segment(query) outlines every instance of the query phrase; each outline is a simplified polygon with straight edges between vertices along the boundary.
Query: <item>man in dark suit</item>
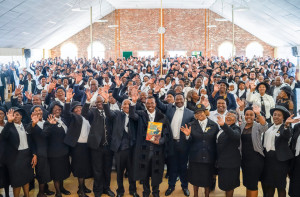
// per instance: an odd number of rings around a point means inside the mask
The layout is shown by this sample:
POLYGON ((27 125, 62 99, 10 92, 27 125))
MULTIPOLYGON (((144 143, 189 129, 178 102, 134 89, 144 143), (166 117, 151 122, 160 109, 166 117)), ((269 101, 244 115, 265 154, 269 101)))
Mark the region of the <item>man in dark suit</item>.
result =
POLYGON ((6 72, 2 69, 4 68, 1 68, 0 75, 0 92, 1 102, 2 104, 5 100, 4 94, 6 86, 6 80, 5 82, 6 72))
MULTIPOLYGON (((146 106, 147 110, 136 110, 134 104, 130 106, 129 111, 129 117, 137 123, 135 157, 137 158, 134 162, 134 167, 135 179, 143 181, 143 197, 149 197, 151 191, 150 189, 149 178, 151 178, 152 193, 154 197, 159 197, 159 186, 162 181, 163 174, 164 170, 164 164, 165 156, 169 155, 171 150, 170 143, 172 139, 172 135, 168 121, 166 116, 158 110, 156 110, 156 103, 154 97, 148 97, 146 101, 146 106), (162 124, 162 129, 159 136, 153 136, 148 140, 146 140, 147 133, 147 129, 149 122, 154 122, 162 124)), ((136 103, 138 96, 137 90, 135 88, 132 98, 132 102, 136 103)))
POLYGON ((24 87, 23 92, 27 91, 27 92, 31 93, 35 93, 36 89, 36 81, 33 79, 31 78, 33 78, 31 73, 29 71, 27 75, 27 81, 25 78, 24 83, 24 87))
POLYGON ((106 194, 112 197, 116 195, 110 190, 111 171, 112 165, 113 153, 110 149, 111 139, 110 126, 111 126, 109 121, 106 117, 104 113, 103 106, 103 98, 99 95, 98 95, 95 103, 97 108, 90 108, 90 102, 92 95, 90 91, 86 91, 87 100, 82 109, 82 114, 90 123, 91 127, 90 132, 88 138, 88 145, 91 150, 92 165, 94 180, 93 190, 95 197, 100 197, 102 194, 106 194))
POLYGON ((139 197, 136 191, 136 183, 133 178, 133 169, 132 165, 133 159, 133 147, 135 143, 135 133, 134 125, 134 121, 129 120, 129 106, 131 102, 130 100, 124 100, 122 104, 122 111, 116 110, 110 110, 109 103, 108 105, 109 96, 108 92, 104 92, 101 94, 104 99, 104 103, 103 107, 105 112, 106 117, 112 122, 112 135, 111 150, 115 153, 115 157, 117 174, 117 182, 118 186, 117 193, 117 197, 122 197, 124 194, 123 178, 125 167, 128 173, 129 189, 130 194, 135 197, 139 197))
POLYGON ((181 181, 181 186, 183 190, 185 197, 190 195, 188 188, 187 173, 188 151, 188 141, 185 136, 180 130, 181 127, 189 123, 194 120, 194 113, 190 110, 184 107, 184 98, 183 94, 177 94, 175 97, 175 105, 171 104, 165 104, 161 102, 157 94, 160 90, 161 86, 156 86, 154 96, 156 100, 157 106, 167 117, 171 125, 172 135, 173 133, 173 139, 174 151, 177 154, 170 155, 168 158, 169 186, 165 194, 167 196, 171 195, 171 193, 175 190, 175 186, 178 175, 181 181))

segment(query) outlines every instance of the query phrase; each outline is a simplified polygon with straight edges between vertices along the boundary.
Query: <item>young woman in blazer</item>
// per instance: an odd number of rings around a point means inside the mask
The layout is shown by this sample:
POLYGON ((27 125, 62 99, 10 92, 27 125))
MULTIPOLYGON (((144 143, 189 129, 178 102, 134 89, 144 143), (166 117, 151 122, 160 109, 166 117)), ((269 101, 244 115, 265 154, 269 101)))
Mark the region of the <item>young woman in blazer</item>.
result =
POLYGON ((273 118, 274 124, 264 133, 264 137, 263 141, 265 160, 264 164, 264 168, 262 176, 262 183, 265 195, 268 197, 274 197, 276 187, 278 192, 278 197, 286 197, 286 192, 285 190, 286 186, 286 180, 288 172, 290 168, 290 160, 293 156, 292 152, 289 147, 289 142, 292 135, 290 125, 291 123, 295 123, 300 121, 300 120, 296 119, 292 119, 293 115, 291 117, 288 109, 282 106, 278 105, 275 108, 271 109, 271 114, 273 118))
POLYGON ((203 104, 198 104, 195 113, 195 120, 191 122, 189 126, 188 125, 182 126, 181 131, 186 135, 189 140, 190 144, 189 159, 189 163, 187 173, 188 180, 194 187, 194 196, 198 197, 198 187, 205 187, 205 197, 208 197, 210 192, 210 188, 213 184, 213 180, 216 158, 216 140, 219 129, 218 125, 213 121, 207 118, 206 112, 208 112, 203 104))
POLYGON ((290 178, 289 192, 289 196, 294 197, 298 197, 300 193, 300 186, 299 188, 300 182, 300 124, 296 124, 294 127, 293 132, 293 134, 291 142, 291 148, 294 156, 295 156, 291 163, 290 178))
POLYGON ((6 142, 3 138, 1 134, 4 127, 6 123, 5 119, 5 115, 6 111, 3 107, 0 107, 0 188, 4 188, 6 197, 10 196, 9 195, 9 177, 7 166, 5 163, 4 152, 5 154, 5 146, 6 142))
POLYGON ((219 188, 224 191, 226 191, 226 197, 233 197, 234 189, 240 186, 240 172, 241 160, 240 149, 239 151, 241 132, 239 127, 236 123, 238 116, 236 111, 231 110, 227 112, 225 118, 225 122, 222 117, 218 116, 218 123, 221 129, 217 136, 217 156, 218 154, 217 160, 218 176, 219 188))
POLYGON ((8 122, 4 127, 1 134, 6 141, 7 142, 5 151, 6 155, 6 161, 9 173, 10 182, 13 189, 14 197, 19 197, 21 189, 22 187, 25 197, 29 197, 29 183, 34 177, 33 169, 37 163, 37 158, 33 145, 32 147, 31 136, 27 134, 23 125, 22 120, 23 116, 25 117, 26 113, 24 110, 17 108, 11 108, 6 115, 8 122))
POLYGON ((242 162, 241 164, 243 176, 243 185, 247 188, 246 195, 248 197, 258 197, 258 183, 260 179, 263 170, 264 164, 264 156, 261 135, 268 129, 268 125, 265 119, 261 114, 258 106, 244 108, 245 102, 238 99, 238 104, 240 107, 240 112, 245 112, 240 114, 242 117, 242 122, 240 126, 241 130, 241 144, 242 162))
POLYGON ((45 135, 43 132, 44 121, 43 118, 43 113, 42 106, 33 106, 31 109, 31 123, 27 126, 26 131, 30 134, 32 135, 33 142, 35 145, 37 153, 37 157, 38 161, 37 165, 35 169, 36 175, 36 179, 38 180, 39 184, 39 192, 37 196, 40 197, 46 197, 45 192, 45 184, 46 184, 51 181, 50 170, 47 153, 47 149, 48 143, 45 135))
MULTIPOLYGON (((88 120, 87 120, 81 115, 82 107, 81 103, 77 101, 70 103, 71 100, 74 95, 73 91, 70 87, 66 95, 66 102, 64 108, 64 115, 68 128, 64 142, 71 147, 70 154, 72 159, 71 164, 71 170, 74 176, 78 178, 79 189, 78 191, 79 197, 87 197, 86 192, 85 184, 85 179, 92 177, 92 167, 90 153, 87 142, 90 130, 90 124, 88 120)), ((89 193, 91 192, 89 189, 89 193)))
POLYGON ((61 116, 62 111, 63 107, 58 101, 55 101, 50 104, 49 109, 49 116, 47 120, 44 124, 43 132, 45 136, 47 136, 48 145, 48 149, 47 151, 50 168, 50 172, 51 178, 54 182, 54 184, 56 191, 56 197, 61 197, 63 192, 66 193, 66 190, 62 186, 63 180, 67 179, 70 175, 69 151, 68 146, 64 142, 67 130, 67 127, 65 122, 61 116))

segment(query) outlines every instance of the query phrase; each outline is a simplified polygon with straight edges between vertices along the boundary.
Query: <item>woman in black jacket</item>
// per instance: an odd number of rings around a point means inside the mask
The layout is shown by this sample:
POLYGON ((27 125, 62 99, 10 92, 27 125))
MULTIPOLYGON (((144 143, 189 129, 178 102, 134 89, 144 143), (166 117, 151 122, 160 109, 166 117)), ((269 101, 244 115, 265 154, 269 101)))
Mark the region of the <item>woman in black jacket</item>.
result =
POLYGON ((36 179, 38 180, 39 184, 39 192, 37 196, 40 197, 46 197, 45 192, 45 184, 46 184, 51 181, 50 170, 47 153, 47 140, 45 135, 43 132, 44 121, 43 118, 43 113, 42 106, 37 106, 37 105, 32 107, 31 112, 31 123, 27 126, 26 131, 33 136, 32 137, 34 143, 36 147, 38 163, 35 169, 36 175, 36 179))
POLYGON ((289 194, 292 197, 298 197, 300 193, 300 153, 300 124, 296 124, 294 127, 293 132, 293 136, 291 142, 291 148, 294 156, 295 156, 292 162, 290 173, 290 177, 289 194))
POLYGON ((6 111, 3 107, 0 107, 0 188, 4 188, 6 197, 9 197, 9 185, 8 170, 6 164, 4 163, 5 159, 4 157, 5 145, 5 141, 2 136, 1 134, 4 127, 6 123, 5 119, 5 115, 6 111))
POLYGON ((241 157, 239 148, 240 144, 241 131, 239 127, 236 123, 238 116, 237 111, 229 110, 225 117, 225 123, 223 118, 219 116, 217 122, 221 129, 217 137, 217 153, 218 157, 217 160, 218 176, 219 188, 224 191, 226 191, 226 197, 233 197, 234 189, 240 186, 240 175, 241 157))
POLYGON ((37 163, 37 157, 33 146, 31 142, 31 136, 26 133, 24 127, 22 123, 22 118, 27 114, 24 110, 17 108, 13 108, 8 111, 7 116, 8 123, 4 127, 1 134, 7 143, 5 153, 6 153, 6 157, 5 161, 8 168, 10 181, 13 188, 14 197, 19 197, 22 186, 25 197, 29 197, 29 182, 34 179, 33 169, 37 163))
POLYGON ((67 128, 66 124, 61 116, 62 110, 63 108, 59 101, 53 101, 49 107, 49 116, 47 120, 44 124, 43 132, 46 137, 47 135, 48 147, 47 153, 49 162, 51 179, 54 181, 54 185, 56 190, 56 197, 62 197, 61 193, 70 193, 62 187, 63 180, 67 179, 70 175, 69 151, 68 146, 64 143, 65 135, 66 137, 67 128))
POLYGON ((189 126, 182 127, 181 131, 186 135, 190 142, 189 161, 188 171, 187 174, 188 180, 194 187, 194 196, 198 197, 198 187, 205 187, 205 197, 208 197, 210 192, 210 188, 213 184, 213 180, 216 158, 216 140, 219 129, 218 125, 213 121, 207 118, 206 112, 208 112, 203 104, 198 104, 195 113, 195 120, 191 122, 189 126))
POLYGON ((292 135, 290 125, 291 123, 295 123, 300 121, 296 119, 292 119, 293 115, 291 117, 289 111, 285 107, 277 105, 270 111, 273 118, 274 123, 264 134, 263 144, 264 148, 265 159, 263 172, 262 177, 262 183, 265 195, 268 197, 273 197, 277 187, 278 195, 280 197, 286 197, 286 192, 285 190, 286 186, 286 180, 290 165, 290 160, 293 156, 292 152, 289 147, 289 142, 292 135))

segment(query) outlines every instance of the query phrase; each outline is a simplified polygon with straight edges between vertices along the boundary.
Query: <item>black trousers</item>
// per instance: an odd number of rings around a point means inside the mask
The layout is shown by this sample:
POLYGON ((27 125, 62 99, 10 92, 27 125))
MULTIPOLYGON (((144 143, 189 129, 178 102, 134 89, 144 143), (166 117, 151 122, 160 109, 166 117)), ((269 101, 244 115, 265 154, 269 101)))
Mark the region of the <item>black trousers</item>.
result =
POLYGON ((176 142, 174 142, 175 153, 167 158, 168 160, 169 179, 168 181, 169 187, 174 188, 177 180, 178 175, 179 177, 181 182, 181 186, 184 190, 185 189, 188 187, 187 174, 188 152, 186 151, 182 151, 180 145, 181 147, 181 144, 176 142))
MULTIPOLYGON (((149 178, 151 177, 152 171, 152 159, 154 155, 154 152, 152 151, 150 151, 148 157, 148 161, 149 165, 148 170, 147 177, 144 181, 143 179, 143 191, 144 189, 143 194, 145 196, 149 196, 151 191, 150 189, 150 185, 149 178)), ((160 190, 159 192, 159 185, 153 185, 151 182, 152 190, 152 194, 159 194, 160 190)))
POLYGON ((97 196, 101 196, 103 192, 108 190, 110 188, 111 174, 112 165, 113 153, 109 148, 103 147, 101 147, 96 150, 91 150, 92 165, 94 181, 93 187, 93 191, 96 197, 97 196))
POLYGON ((133 151, 130 149, 125 149, 127 150, 117 151, 119 152, 115 153, 115 157, 117 176, 117 182, 118 186, 117 193, 120 194, 124 194, 125 190, 124 189, 123 181, 123 177, 125 169, 127 170, 128 174, 129 188, 129 192, 132 193, 136 192, 136 183, 133 178, 133 160, 132 155, 133 151))
MULTIPOLYGON (((1 102, 2 104, 5 100, 4 95, 5 87, 4 86, 0 86, 0 92, 1 102)), ((1 79, 0 78, 0 80, 1 80, 1 79)))

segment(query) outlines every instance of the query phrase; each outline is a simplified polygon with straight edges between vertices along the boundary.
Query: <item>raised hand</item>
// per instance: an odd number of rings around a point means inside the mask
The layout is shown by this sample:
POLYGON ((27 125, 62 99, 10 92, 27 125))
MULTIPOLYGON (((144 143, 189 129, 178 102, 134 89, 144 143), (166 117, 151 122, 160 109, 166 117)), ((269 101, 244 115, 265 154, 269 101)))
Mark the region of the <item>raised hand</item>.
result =
POLYGON ((36 125, 39 121, 39 117, 37 113, 33 112, 31 115, 31 119, 33 124, 36 125))
POLYGON ((156 93, 159 93, 162 87, 161 85, 157 84, 154 89, 155 94, 156 93))
POLYGON ((92 97, 93 97, 94 93, 91 93, 89 88, 87 88, 85 92, 87 99, 87 100, 89 103, 92 97))
POLYGON ((31 101, 32 99, 32 93, 30 93, 26 91, 25 94, 26 98, 31 101))
POLYGON ((83 78, 81 74, 77 74, 79 75, 76 75, 75 79, 75 83, 77 84, 81 83, 80 82, 83 78))
POLYGON ((209 85, 208 84, 208 78, 205 78, 204 83, 205 86, 209 85))
POLYGON ((259 115, 261 111, 261 108, 259 106, 255 105, 251 106, 253 107, 253 112, 257 115, 259 115))
POLYGON ((115 76, 115 82, 118 87, 120 86, 122 82, 121 81, 118 76, 115 76))
POLYGON ((200 102, 202 104, 207 108, 210 104, 208 98, 207 98, 204 96, 202 96, 200 102))
POLYGON ((254 82, 250 82, 250 92, 254 92, 256 87, 255 83, 254 82))
POLYGON ((15 90, 15 96, 17 96, 21 94, 23 89, 20 84, 15 90))
POLYGON ((66 94, 66 101, 68 102, 72 101, 71 100, 75 94, 74 92, 73 94, 73 89, 71 88, 69 88, 66 94))
POLYGON ((188 128, 187 124, 185 124, 185 128, 183 125, 180 130, 187 136, 190 136, 191 132, 191 126, 189 127, 188 128))
POLYGON ((217 120, 218 118, 217 123, 220 125, 218 126, 223 126, 225 122, 224 121, 222 117, 221 116, 217 116, 217 120))
POLYGON ((48 117, 48 119, 47 119, 50 124, 56 124, 57 122, 57 121, 54 115, 50 114, 48 117))
POLYGON ((238 105, 240 106, 238 107, 244 108, 245 106, 245 102, 239 98, 236 99, 238 105))
POLYGON ((13 122, 15 117, 14 116, 14 110, 12 109, 10 109, 6 114, 8 122, 11 123, 13 122))
POLYGON ((300 122, 300 118, 294 119, 293 120, 294 114, 293 114, 285 121, 285 125, 288 126, 290 125, 288 124, 294 123, 292 124, 300 122))
POLYGON ((214 87, 214 92, 218 92, 220 88, 220 85, 219 84, 215 84, 214 87))
POLYGON ((133 88, 131 92, 131 96, 133 104, 134 103, 136 103, 139 97, 139 95, 137 89, 133 88))

